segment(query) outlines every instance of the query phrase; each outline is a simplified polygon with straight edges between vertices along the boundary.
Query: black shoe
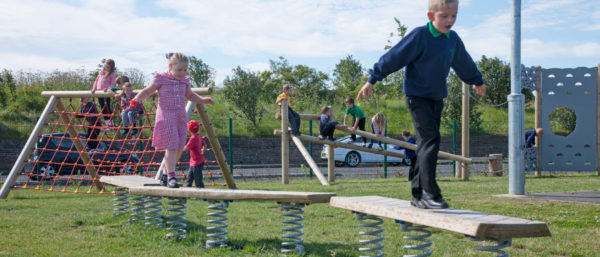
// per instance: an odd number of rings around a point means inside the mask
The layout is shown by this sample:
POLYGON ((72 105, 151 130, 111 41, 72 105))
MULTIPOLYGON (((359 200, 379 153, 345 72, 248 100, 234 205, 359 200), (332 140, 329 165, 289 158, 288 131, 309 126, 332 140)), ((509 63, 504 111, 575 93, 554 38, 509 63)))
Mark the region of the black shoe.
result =
POLYGON ((414 197, 413 197, 410 202, 411 206, 412 206, 422 209, 426 209, 426 207, 422 204, 420 200, 414 197))
POLYGON ((329 137, 328 140, 333 141, 337 140, 336 139, 335 137, 329 137))
POLYGON ((302 134, 298 131, 292 131, 292 134, 296 136, 300 136, 302 134))
POLYGON ((165 174, 161 175, 160 180, 160 184, 161 186, 165 186, 166 188, 167 184, 167 176, 168 175, 165 174))
POLYGON ((172 188, 179 188, 179 186, 176 178, 174 177, 172 177, 168 179, 167 187, 172 188))
POLYGON ((369 148, 372 148, 373 144, 371 143, 369 144, 368 145, 367 147, 369 148))
POLYGON ((427 209, 444 209, 449 208, 448 203, 442 198, 441 197, 437 198, 433 197, 432 195, 425 191, 423 191, 422 194, 420 201, 427 209))

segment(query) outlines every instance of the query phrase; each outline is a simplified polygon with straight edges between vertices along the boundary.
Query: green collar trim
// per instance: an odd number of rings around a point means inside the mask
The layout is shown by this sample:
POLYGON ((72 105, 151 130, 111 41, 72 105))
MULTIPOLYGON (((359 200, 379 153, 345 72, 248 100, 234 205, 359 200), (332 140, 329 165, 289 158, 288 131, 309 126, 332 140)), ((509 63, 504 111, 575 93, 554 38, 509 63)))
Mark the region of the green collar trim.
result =
POLYGON ((437 38, 443 35, 447 37, 448 39, 450 36, 450 32, 444 34, 440 32, 433 26, 431 21, 429 21, 428 26, 429 30, 433 37, 437 38))

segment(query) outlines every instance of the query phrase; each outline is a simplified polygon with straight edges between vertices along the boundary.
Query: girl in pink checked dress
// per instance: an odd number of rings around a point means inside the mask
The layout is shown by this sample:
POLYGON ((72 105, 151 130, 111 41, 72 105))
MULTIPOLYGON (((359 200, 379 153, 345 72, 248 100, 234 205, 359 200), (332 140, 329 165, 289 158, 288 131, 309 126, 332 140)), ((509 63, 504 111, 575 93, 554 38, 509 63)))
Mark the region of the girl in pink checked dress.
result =
POLYGON ((156 113, 152 144, 156 149, 165 150, 165 172, 167 175, 167 186, 171 188, 175 188, 179 187, 175 174, 175 167, 185 147, 187 139, 187 115, 185 109, 185 100, 203 104, 205 103, 214 104, 213 98, 207 97, 202 97, 191 91, 189 75, 187 77, 188 62, 188 58, 182 53, 167 54, 169 61, 169 71, 164 73, 157 73, 151 83, 134 98, 131 102, 132 105, 136 105, 157 91, 159 98, 159 103, 156 113))

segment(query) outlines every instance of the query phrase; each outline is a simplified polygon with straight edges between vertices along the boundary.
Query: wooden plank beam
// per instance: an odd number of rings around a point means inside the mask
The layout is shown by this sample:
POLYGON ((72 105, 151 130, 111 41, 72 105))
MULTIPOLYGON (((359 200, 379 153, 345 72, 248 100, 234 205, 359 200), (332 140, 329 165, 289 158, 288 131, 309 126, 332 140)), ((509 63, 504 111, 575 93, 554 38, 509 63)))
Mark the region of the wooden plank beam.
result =
MULTIPOLYGON (((417 149, 417 145, 408 143, 400 140, 395 139, 388 137, 378 137, 374 134, 367 132, 359 130, 352 130, 346 127, 340 125, 336 125, 336 130, 338 130, 353 134, 360 135, 360 136, 395 145, 408 149, 415 150, 417 149)), ((465 157, 448 153, 447 152, 439 151, 438 153, 438 157, 441 158, 453 160, 469 164, 472 163, 472 159, 465 157)))
POLYGON ((292 135, 291 137, 293 141, 315 174, 321 183, 321 184, 325 186, 329 186, 330 185, 327 180, 323 175, 320 170, 318 166, 308 151, 304 146, 301 140, 295 136, 292 135))
POLYGON ((0 199, 6 199, 11 189, 14 185, 19 174, 23 168, 26 161, 29 157, 34 148, 38 138, 41 134, 48 121, 49 118, 56 105, 59 100, 57 97, 50 97, 50 98, 46 106, 36 124, 28 139, 11 170, 4 183, 0 191, 0 199))
MULTIPOLYGON (((332 146, 351 149, 360 151, 373 153, 377 154, 397 157, 404 158, 403 154, 391 151, 385 150, 378 150, 365 147, 357 146, 357 145, 338 142, 331 141, 327 140, 321 140, 313 136, 301 135, 296 137, 303 141, 305 141, 320 144, 324 144, 332 146)), ((278 136, 282 134, 281 130, 275 130, 273 134, 278 136)), ((331 177, 330 180, 331 182, 331 177)))
POLYGON ((132 187, 155 186, 160 186, 160 181, 152 178, 142 176, 134 175, 121 175, 117 176, 103 176, 100 178, 100 182, 120 187, 124 187, 128 188, 132 187))
POLYGON ((196 104, 196 108, 200 117, 202 123, 205 129, 206 135, 212 148, 216 158, 219 166, 229 188, 234 189, 236 188, 236 185, 232 175, 231 174, 226 159, 219 141, 213 128, 212 123, 205 108, 203 104, 196 104))
MULTIPOLYGON (((90 91, 84 90, 81 91, 42 91, 41 96, 44 97, 48 97, 55 96, 61 98, 72 98, 93 97, 114 97, 107 92, 101 91, 96 91, 93 95, 90 91)), ((208 95, 212 94, 212 89, 207 87, 208 88, 192 88, 192 91, 200 95, 208 95)), ((142 90, 134 90, 134 93, 138 93, 142 90)))
POLYGON ((497 239, 508 238, 539 237, 552 236, 545 222, 534 221, 518 218, 496 215, 473 211, 450 208, 441 210, 437 209, 421 209, 411 206, 409 201, 377 196, 362 196, 360 197, 332 197, 330 201, 331 206, 363 213, 412 223, 425 226, 447 230, 479 238, 493 238, 497 239))
POLYGON ((284 98, 281 101, 280 111, 281 115, 281 130, 285 132, 281 136, 281 144, 282 178, 282 184, 289 184, 289 137, 286 135, 289 135, 288 124, 289 121, 288 116, 288 100, 284 98))
POLYGON ((335 162, 335 150, 333 146, 329 146, 327 150, 328 160, 328 178, 329 182, 334 182, 336 177, 335 162))
POLYGON ((71 121, 64 112, 65 108, 61 101, 59 100, 56 105, 56 108, 59 113, 59 117, 63 124, 67 124, 66 129, 68 134, 70 135, 75 146, 80 155, 82 161, 89 173, 92 178, 93 182, 98 190, 102 190, 103 186, 99 180, 98 175, 96 169, 93 164, 80 139, 79 138, 78 134, 75 130, 71 125, 71 121))
MULTIPOLYGON (((462 130, 461 141, 462 139, 461 146, 461 155, 467 159, 470 154, 470 88, 466 83, 462 82, 462 130)), ((469 176, 469 168, 468 164, 462 163, 461 167, 462 167, 460 174, 460 178, 464 180, 468 180, 469 176)))
POLYGON ((331 197, 335 196, 335 193, 321 193, 305 192, 283 191, 246 190, 241 190, 202 188, 185 187, 179 188, 172 188, 157 186, 148 186, 144 187, 133 187, 129 188, 130 194, 168 197, 187 198, 195 198, 217 200, 247 200, 270 201, 288 202, 295 203, 328 203, 331 197))

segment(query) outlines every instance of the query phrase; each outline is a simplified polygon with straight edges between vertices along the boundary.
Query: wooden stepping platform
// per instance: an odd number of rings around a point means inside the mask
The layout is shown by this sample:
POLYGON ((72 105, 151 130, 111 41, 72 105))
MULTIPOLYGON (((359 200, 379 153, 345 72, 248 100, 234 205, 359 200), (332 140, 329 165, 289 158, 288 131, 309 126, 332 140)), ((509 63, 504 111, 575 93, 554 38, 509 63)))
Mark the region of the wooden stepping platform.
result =
POLYGON ((120 187, 124 187, 129 188, 133 187, 154 186, 159 186, 161 182, 153 178, 141 176, 133 175, 122 175, 120 176, 104 176, 100 178, 100 182, 109 184, 120 187))
POLYGON ((409 222, 415 224, 447 230, 471 236, 477 238, 508 238, 541 237, 552 236, 545 222, 533 221, 524 219, 467 210, 456 209, 452 208, 446 209, 421 209, 411 206, 409 201, 377 196, 363 196, 361 197, 333 197, 330 202, 331 206, 387 218, 409 222))
POLYGON ((145 186, 143 187, 133 187, 129 189, 130 193, 136 195, 143 195, 169 197, 186 198, 196 198, 216 200, 248 200, 271 201, 275 201, 295 203, 328 203, 331 197, 335 196, 335 193, 322 193, 304 192, 282 191, 248 190, 217 189, 184 187, 180 188, 170 188, 159 186, 145 186))

